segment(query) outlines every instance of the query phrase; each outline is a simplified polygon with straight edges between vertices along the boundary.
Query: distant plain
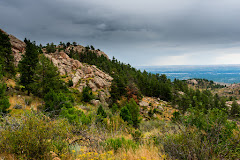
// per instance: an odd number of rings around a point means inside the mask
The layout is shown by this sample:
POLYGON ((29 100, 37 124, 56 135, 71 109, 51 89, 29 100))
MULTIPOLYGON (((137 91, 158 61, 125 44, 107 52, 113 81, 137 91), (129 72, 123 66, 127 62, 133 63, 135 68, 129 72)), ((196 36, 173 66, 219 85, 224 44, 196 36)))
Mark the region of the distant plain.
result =
POLYGON ((152 73, 166 74, 168 78, 170 78, 173 82, 174 78, 182 80, 190 79, 194 78, 198 78, 212 80, 215 82, 226 83, 232 83, 230 84, 236 83, 240 83, 240 64, 235 64, 237 65, 185 65, 157 66, 141 66, 135 67, 142 71, 145 70, 152 73))

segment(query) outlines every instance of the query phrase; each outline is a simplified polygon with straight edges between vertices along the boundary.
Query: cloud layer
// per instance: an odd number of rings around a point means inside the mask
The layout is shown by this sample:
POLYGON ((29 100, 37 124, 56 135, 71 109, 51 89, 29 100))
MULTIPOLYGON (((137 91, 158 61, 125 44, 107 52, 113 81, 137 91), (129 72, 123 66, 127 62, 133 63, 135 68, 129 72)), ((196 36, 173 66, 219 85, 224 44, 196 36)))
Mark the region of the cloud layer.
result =
POLYGON ((83 45, 92 44, 96 47, 106 52, 110 57, 114 56, 121 61, 137 66, 138 65, 206 64, 210 64, 237 63, 236 59, 240 54, 240 1, 236 0, 171 0, 167 1, 161 0, 125 0, 119 1, 103 0, 22 0, 4 0, 0 2, 0 28, 22 39, 26 37, 43 44, 50 42, 58 43, 61 41, 75 41, 83 45))

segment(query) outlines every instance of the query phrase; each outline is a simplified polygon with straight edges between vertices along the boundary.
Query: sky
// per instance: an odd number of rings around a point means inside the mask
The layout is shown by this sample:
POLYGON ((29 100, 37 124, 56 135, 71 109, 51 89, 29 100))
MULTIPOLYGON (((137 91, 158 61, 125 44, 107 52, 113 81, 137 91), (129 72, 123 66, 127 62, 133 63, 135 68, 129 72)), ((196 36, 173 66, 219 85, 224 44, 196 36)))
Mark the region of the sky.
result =
POLYGON ((57 44, 61 42, 75 41, 82 46, 91 45, 104 51, 110 58, 114 57, 123 62, 136 66, 169 65, 200 65, 223 64, 240 64, 240 0, 123 0, 119 1, 109 0, 0 0, 0 28, 22 40, 26 37, 38 44, 45 44, 49 42, 53 42, 57 44))

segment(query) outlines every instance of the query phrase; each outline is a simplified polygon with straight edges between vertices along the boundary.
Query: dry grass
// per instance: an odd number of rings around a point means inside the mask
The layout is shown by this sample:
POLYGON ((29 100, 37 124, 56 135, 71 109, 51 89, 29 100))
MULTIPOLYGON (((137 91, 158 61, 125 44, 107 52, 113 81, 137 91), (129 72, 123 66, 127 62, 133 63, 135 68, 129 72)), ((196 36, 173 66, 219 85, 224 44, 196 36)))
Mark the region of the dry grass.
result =
POLYGON ((31 96, 18 95, 14 95, 10 97, 9 96, 9 101, 11 105, 10 108, 11 109, 13 109, 14 106, 18 104, 19 105, 23 106, 23 109, 28 109, 28 110, 32 108, 35 110, 37 110, 37 106, 38 106, 42 104, 42 100, 39 98, 31 96), (26 105, 25 103, 25 99, 29 99, 32 98, 33 100, 31 104, 32 105, 26 105))
POLYGON ((6 82, 7 86, 13 88, 15 88, 16 84, 16 82, 15 81, 11 79, 7 79, 6 82))
POLYGON ((159 154, 159 152, 158 148, 152 145, 150 146, 142 145, 144 146, 140 146, 137 150, 133 151, 134 150, 128 150, 126 153, 124 150, 120 150, 118 153, 114 154, 113 159, 118 159, 125 160, 123 159, 130 160, 161 160, 167 157, 163 154, 159 154))

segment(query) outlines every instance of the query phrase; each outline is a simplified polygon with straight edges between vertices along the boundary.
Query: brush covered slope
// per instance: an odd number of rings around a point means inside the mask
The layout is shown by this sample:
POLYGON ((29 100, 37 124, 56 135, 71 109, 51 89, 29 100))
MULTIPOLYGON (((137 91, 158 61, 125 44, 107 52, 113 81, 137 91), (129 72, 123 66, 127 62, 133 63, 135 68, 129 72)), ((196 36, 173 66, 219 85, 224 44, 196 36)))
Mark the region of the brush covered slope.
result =
POLYGON ((4 32, 0 32, 0 61, 1 67, 0 80, 0 110, 1 114, 0 129, 0 158, 5 159, 52 159, 56 160, 63 159, 97 159, 101 160, 108 159, 115 159, 119 160, 128 159, 210 159, 240 159, 240 153, 240 135, 238 126, 240 109, 235 100, 230 107, 226 105, 226 98, 205 89, 192 88, 184 81, 176 80, 172 82, 164 75, 152 74, 138 70, 115 59, 111 59, 103 52, 91 46, 82 47, 75 42, 62 43, 55 45, 51 43, 44 46, 38 45, 25 38, 24 42, 4 32))

